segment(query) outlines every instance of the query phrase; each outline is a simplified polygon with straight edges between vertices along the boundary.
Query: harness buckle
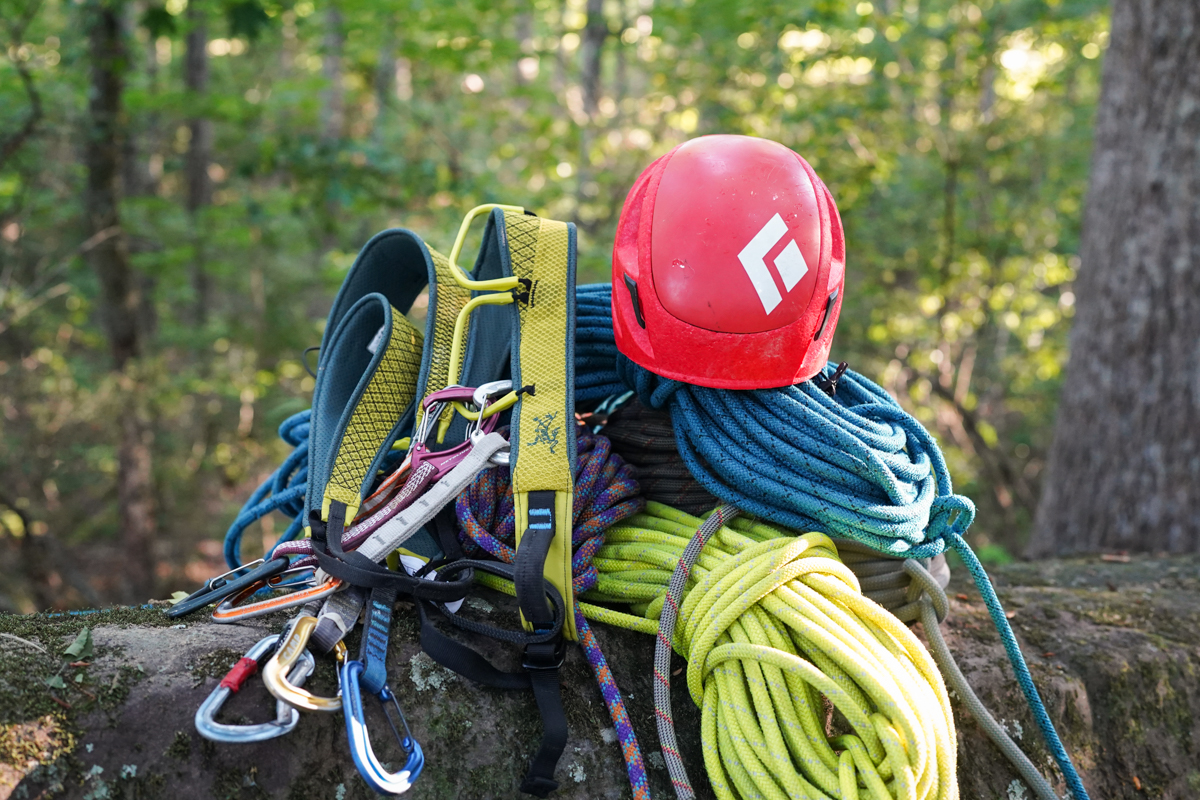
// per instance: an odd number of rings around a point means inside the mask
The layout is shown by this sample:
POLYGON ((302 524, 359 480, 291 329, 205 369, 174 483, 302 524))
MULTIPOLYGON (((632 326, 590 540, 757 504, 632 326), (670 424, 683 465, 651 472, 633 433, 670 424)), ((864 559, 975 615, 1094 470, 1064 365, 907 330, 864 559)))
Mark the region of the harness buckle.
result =
POLYGON ((522 667, 530 671, 551 671, 560 669, 565 660, 566 647, 565 640, 561 635, 551 641, 527 645, 523 654, 522 667))

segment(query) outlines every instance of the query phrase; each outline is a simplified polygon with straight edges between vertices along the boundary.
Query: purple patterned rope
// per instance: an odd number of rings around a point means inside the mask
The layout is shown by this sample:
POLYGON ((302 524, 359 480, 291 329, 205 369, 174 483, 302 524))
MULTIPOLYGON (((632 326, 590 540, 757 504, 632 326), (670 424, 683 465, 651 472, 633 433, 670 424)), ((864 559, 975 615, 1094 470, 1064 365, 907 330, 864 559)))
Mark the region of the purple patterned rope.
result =
MULTIPOLYGON (((612 451, 610 441, 579 426, 577 470, 574 498, 572 544, 575 551, 572 563, 574 592, 578 595, 595 586, 600 576, 591 561, 603 542, 604 532, 608 527, 637 513, 644 505, 631 467, 612 451)), ((483 471, 457 499, 456 512, 460 527, 459 538, 468 557, 477 557, 484 552, 508 564, 515 560, 515 516, 510 476, 507 468, 494 468, 483 471)), ((641 751, 622 697, 597 641, 580 608, 575 606, 575 620, 581 643, 617 732, 635 800, 650 800, 650 793, 641 751)))

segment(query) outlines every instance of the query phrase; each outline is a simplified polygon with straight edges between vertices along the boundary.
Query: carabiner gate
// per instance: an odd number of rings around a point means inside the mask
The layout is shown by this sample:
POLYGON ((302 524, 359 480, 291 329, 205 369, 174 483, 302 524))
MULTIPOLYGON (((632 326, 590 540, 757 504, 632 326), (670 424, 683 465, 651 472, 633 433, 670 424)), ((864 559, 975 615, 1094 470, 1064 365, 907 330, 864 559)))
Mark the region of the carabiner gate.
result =
POLYGON ((396 739, 408 757, 404 766, 399 772, 389 773, 374 754, 365 722, 359 679, 365 668, 361 660, 346 661, 339 671, 344 714, 351 753, 359 773, 372 789, 381 794, 398 795, 407 791, 419 776, 424 764, 423 751, 409 729, 401 708, 390 688, 385 685, 378 698, 383 706, 385 715, 396 739), (394 707, 405 732, 402 736, 388 709, 389 704, 394 707))
MULTIPOLYGON (((272 722, 244 725, 217 723, 215 718, 224 703, 232 693, 237 692, 258 669, 260 660, 270 652, 280 640, 280 635, 271 635, 262 639, 251 648, 224 677, 216 689, 206 698, 195 714, 195 726, 200 735, 212 741, 228 743, 246 743, 264 741, 289 733, 299 722, 299 711, 280 700, 276 701, 276 719, 272 722)), ((306 650, 288 677, 289 684, 298 686, 303 684, 315 667, 315 660, 306 650)))

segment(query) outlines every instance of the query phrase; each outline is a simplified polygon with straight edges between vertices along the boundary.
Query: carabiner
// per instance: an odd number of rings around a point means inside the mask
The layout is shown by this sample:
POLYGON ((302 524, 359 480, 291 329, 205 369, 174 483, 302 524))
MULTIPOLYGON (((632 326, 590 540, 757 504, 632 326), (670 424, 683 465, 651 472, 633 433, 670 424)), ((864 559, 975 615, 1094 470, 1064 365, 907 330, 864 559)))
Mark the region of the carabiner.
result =
POLYGON ((237 594, 221 602, 212 614, 213 621, 219 623, 230 623, 265 615, 326 597, 344 588, 345 584, 338 579, 330 579, 312 587, 241 606, 239 604, 267 585, 266 581, 259 582, 247 587, 237 594))
POLYGON ((359 773, 371 788, 379 794, 398 795, 406 792, 420 775, 424 762, 422 749, 411 733, 394 693, 385 685, 378 696, 394 736, 408 757, 404 767, 396 773, 389 773, 374 754, 365 722, 359 679, 365 669, 361 661, 351 660, 344 663, 338 674, 349 743, 352 756, 359 773), (388 709, 389 703, 394 707, 404 729, 402 737, 388 709))
MULTIPOLYGON (((472 290, 495 291, 505 291, 519 287, 519 280, 515 277, 481 281, 471 280, 457 264, 467 233, 474 218, 482 213, 489 212, 497 208, 518 213, 524 213, 524 207, 499 204, 483 204, 470 210, 463 219, 448 258, 450 272, 454 280, 464 288, 472 290)), ((452 359, 450 364, 457 364, 452 359)))
MULTIPOLYGON (((246 743, 263 741, 289 733, 298 724, 300 714, 297 710, 280 700, 276 701, 276 718, 273 722, 245 725, 218 723, 215 718, 223 704, 231 694, 237 692, 258 669, 260 660, 274 649, 281 637, 277 634, 263 638, 251 648, 225 676, 215 690, 206 698, 195 714, 195 726, 200 735, 212 741, 228 743, 246 743)), ((295 665, 288 677, 289 684, 301 686, 315 668, 315 662, 311 654, 305 651, 299 663, 295 665)))
MULTIPOLYGON (((317 624, 317 617, 306 611, 297 617, 274 655, 262 669, 263 680, 269 692, 279 700, 297 709, 309 711, 336 712, 342 708, 342 699, 340 689, 339 695, 331 698, 318 697, 290 682, 287 674, 293 664, 307 652, 307 643, 317 624)), ((346 647, 340 640, 334 647, 335 657, 340 661, 345 661, 346 647)))
POLYGON ((513 406, 520 398, 520 393, 514 391, 510 379, 483 384, 472 393, 472 402, 477 410, 471 411, 461 402, 452 403, 458 413, 477 424, 513 406), (492 396, 506 392, 504 396, 494 402, 491 401, 492 396))
POLYGON ((166 611, 167 617, 176 618, 240 592, 248 586, 254 586, 257 592, 257 584, 285 571, 289 566, 287 558, 273 558, 268 561, 260 559, 210 579, 205 585, 166 611), (243 569, 250 569, 247 573, 232 580, 227 580, 228 576, 243 569))

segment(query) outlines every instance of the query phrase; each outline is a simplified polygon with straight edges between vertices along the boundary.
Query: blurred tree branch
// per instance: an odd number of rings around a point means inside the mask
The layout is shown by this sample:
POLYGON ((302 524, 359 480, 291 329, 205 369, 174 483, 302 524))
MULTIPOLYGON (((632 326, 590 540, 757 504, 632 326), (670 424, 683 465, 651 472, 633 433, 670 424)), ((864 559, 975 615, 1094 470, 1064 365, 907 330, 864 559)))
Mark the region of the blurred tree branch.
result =
POLYGON ((13 21, 6 23, 7 38, 5 51, 20 79, 30 104, 29 112, 19 129, 0 140, 0 169, 3 169, 7 162, 24 144, 33 134, 44 115, 42 100, 33 79, 25 58, 21 57, 19 48, 24 38, 25 31, 36 16, 41 4, 41 0, 35 0, 13 21))

